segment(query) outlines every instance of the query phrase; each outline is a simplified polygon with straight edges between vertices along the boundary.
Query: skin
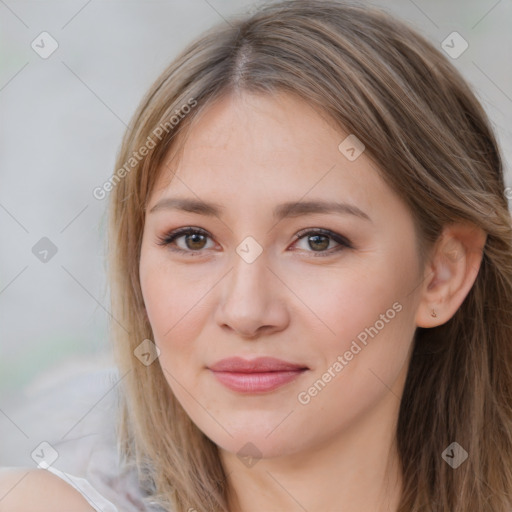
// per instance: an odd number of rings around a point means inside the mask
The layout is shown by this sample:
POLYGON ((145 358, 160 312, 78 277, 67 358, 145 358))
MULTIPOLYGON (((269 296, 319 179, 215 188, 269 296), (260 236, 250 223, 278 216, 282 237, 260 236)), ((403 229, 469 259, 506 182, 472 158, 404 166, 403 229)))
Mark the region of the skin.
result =
POLYGON ((94 510, 87 502, 82 495, 62 479, 48 471, 41 469, 0 468, 0 512, 93 512, 94 510))
POLYGON ((147 313, 160 354, 158 361, 172 391, 195 424, 218 446, 228 475, 232 512, 279 511, 396 511, 401 483, 394 437, 398 412, 416 326, 432 327, 449 321, 468 293, 479 269, 486 234, 470 225, 454 224, 445 228, 427 264, 420 266, 412 216, 402 200, 383 182, 366 153, 351 162, 337 148, 346 135, 303 100, 288 94, 269 96, 244 93, 226 97, 211 105, 189 132, 179 159, 170 154, 148 203, 140 260, 140 280, 147 313), (230 390, 219 383, 207 366, 232 355, 244 357, 271 356, 307 366, 307 371, 275 391, 248 395, 230 390), (397 301, 402 307, 327 385, 305 405, 296 398, 318 380, 366 327, 373 326, 397 301), (359 207, 371 220, 340 213, 315 213, 274 221, 271 213, 276 204, 316 199, 346 202, 359 207), (218 217, 164 207, 150 211, 162 198, 183 197, 219 203, 225 210, 218 217), (324 228, 346 237, 353 247, 343 247, 331 238, 293 237, 304 228, 324 228), (185 226, 205 229, 207 237, 180 237, 170 245, 158 245, 159 237, 185 226), (259 243, 263 252, 249 264, 235 250, 248 235, 259 243), (247 442, 257 447, 250 465, 236 455, 247 442), (173 246, 189 252, 172 252, 173 246))

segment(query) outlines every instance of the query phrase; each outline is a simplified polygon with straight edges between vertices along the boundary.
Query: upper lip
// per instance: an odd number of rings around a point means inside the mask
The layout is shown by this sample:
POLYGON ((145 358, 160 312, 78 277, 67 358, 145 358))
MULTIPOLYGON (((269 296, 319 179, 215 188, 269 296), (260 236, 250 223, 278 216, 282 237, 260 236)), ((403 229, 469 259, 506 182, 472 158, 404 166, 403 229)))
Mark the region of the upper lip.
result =
POLYGON ((308 369, 307 366, 285 361, 271 357, 259 357, 254 359, 248 360, 238 357, 233 357, 220 360, 209 367, 210 370, 220 372, 256 373, 271 372, 288 371, 308 369))

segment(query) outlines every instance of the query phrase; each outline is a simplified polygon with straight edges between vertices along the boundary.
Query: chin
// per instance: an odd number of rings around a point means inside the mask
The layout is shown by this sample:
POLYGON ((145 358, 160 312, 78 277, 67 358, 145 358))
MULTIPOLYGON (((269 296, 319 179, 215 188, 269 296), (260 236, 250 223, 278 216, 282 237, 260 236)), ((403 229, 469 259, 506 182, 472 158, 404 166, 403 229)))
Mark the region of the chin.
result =
POLYGON ((221 434, 216 428, 214 433, 208 429, 202 430, 208 438, 214 442, 219 448, 235 455, 242 459, 246 457, 258 459, 261 458, 271 458, 293 454, 303 449, 304 437, 298 438, 285 430, 279 431, 279 427, 272 431, 282 418, 280 419, 274 423, 274 427, 270 427, 262 428, 253 424, 233 425, 229 430, 231 436, 223 430, 221 434))
POLYGON ((247 459, 266 459, 289 455, 297 452, 297 445, 294 443, 284 443, 282 438, 277 438, 271 441, 260 435, 259 437, 250 435, 231 438, 228 440, 224 439, 225 443, 216 443, 220 448, 237 456, 243 462, 247 459))

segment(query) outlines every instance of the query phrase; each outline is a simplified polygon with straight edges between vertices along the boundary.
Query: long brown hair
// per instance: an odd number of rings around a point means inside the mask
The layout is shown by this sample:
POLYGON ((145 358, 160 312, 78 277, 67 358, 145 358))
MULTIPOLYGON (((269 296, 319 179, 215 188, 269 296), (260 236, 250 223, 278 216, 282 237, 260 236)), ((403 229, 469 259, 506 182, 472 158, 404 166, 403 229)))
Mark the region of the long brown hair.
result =
POLYGON ((146 204, 161 169, 163 160, 204 107, 222 95, 247 91, 271 94, 281 90, 300 95, 344 130, 357 135, 389 186, 407 203, 417 227, 419 240, 425 255, 447 223, 463 219, 483 229, 488 235, 477 279, 460 308, 447 323, 433 328, 417 328, 396 431, 404 485, 398 512, 457 512, 478 511, 511 512, 512 488, 512 230, 505 189, 501 156, 489 120, 469 86, 441 51, 405 24, 377 8, 331 1, 295 0, 266 5, 253 14, 218 24, 187 47, 156 80, 137 110, 126 133, 109 188, 109 266, 112 303, 112 331, 124 390, 119 435, 125 460, 137 465, 143 487, 150 489, 152 501, 174 511, 228 511, 226 475, 215 444, 195 426, 170 391, 159 364, 144 365, 133 353, 143 340, 153 338, 143 302, 138 271, 146 204), (443 460, 442 451, 456 441, 470 454, 467 460, 455 470, 443 460))

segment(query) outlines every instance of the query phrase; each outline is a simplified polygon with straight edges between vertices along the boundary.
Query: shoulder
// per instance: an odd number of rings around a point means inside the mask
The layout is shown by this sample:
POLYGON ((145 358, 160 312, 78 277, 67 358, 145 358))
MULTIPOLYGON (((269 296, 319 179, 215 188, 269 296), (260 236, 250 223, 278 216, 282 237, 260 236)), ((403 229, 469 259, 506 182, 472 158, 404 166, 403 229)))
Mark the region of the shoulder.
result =
POLYGON ((82 495, 70 485, 62 479, 48 471, 43 469, 0 468, 0 512, 24 512, 28 510, 32 512, 93 512, 94 509, 90 506, 82 495))

